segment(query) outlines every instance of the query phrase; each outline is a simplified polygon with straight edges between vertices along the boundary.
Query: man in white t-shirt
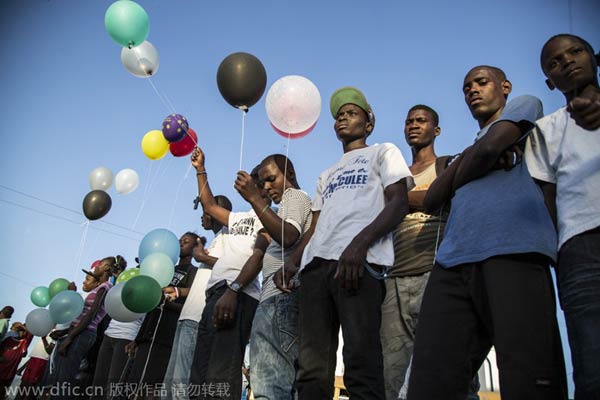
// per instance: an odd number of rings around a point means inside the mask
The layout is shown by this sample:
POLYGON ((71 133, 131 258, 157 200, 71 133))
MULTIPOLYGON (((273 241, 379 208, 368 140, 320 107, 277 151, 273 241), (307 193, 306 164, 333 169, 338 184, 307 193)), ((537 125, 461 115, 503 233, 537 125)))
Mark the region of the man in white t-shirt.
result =
POLYGON ((384 399, 383 364, 379 332, 381 321, 381 306, 385 291, 383 279, 385 270, 393 264, 394 254, 391 233, 408 212, 407 191, 413 186, 411 173, 399 149, 391 143, 368 146, 366 142, 374 127, 374 115, 363 94, 355 88, 347 87, 338 90, 331 97, 330 108, 337 137, 342 143, 343 157, 319 176, 312 206, 313 215, 311 226, 294 253, 288 259, 285 266, 287 277, 298 269, 294 265, 300 265, 300 306, 299 331, 301 340, 297 384, 300 399, 321 399, 332 398, 339 328, 341 324, 344 343, 344 382, 351 398, 370 399, 384 399))
POLYGON ((207 284, 206 297, 206 304, 199 324, 194 359, 191 370, 189 392, 190 398, 209 398, 232 399, 241 398, 242 366, 245 349, 248 342, 251 327, 260 294, 260 283, 257 278, 258 273, 248 278, 246 287, 235 281, 245 264, 260 264, 268 241, 259 232, 263 227, 254 210, 246 212, 232 212, 218 205, 211 191, 208 181, 203 151, 197 147, 191 157, 192 164, 196 170, 199 196, 204 212, 211 216, 213 220, 227 227, 228 233, 223 236, 223 252, 214 265, 207 284), (237 299, 234 310, 216 306, 226 291, 237 292, 237 299))
MULTIPOLYGON (((179 317, 168 366, 165 375, 164 381, 167 392, 167 399, 185 399, 189 398, 188 388, 190 373, 195 351, 199 323, 204 309, 206 300, 205 293, 213 266, 223 253, 223 239, 228 233, 227 227, 214 220, 210 215, 204 212, 201 219, 202 227, 206 230, 212 230, 215 235, 209 247, 205 249, 200 240, 194 248, 193 257, 200 264, 190 289, 170 287, 162 289, 168 299, 173 300, 179 297, 185 297, 186 299, 179 317)), ((219 206, 228 210, 232 209, 231 201, 225 196, 219 195, 214 197, 219 206)))
POLYGON ((537 121, 538 129, 531 135, 525 151, 525 157, 531 176, 540 182, 547 196, 547 204, 557 223, 559 240, 558 244, 557 283, 560 302, 565 315, 572 360, 575 385, 575 399, 600 399, 600 152, 600 87, 598 83, 598 60, 590 44, 580 37, 568 34, 561 34, 550 38, 543 47, 541 57, 541 66, 550 89, 557 88, 562 92, 568 105, 537 121))

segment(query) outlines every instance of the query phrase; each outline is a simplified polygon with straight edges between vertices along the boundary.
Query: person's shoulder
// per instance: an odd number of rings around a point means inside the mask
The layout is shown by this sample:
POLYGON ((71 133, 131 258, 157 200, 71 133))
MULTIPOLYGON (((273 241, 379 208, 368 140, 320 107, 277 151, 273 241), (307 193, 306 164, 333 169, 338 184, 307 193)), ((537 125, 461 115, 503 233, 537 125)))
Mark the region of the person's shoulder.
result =
POLYGON ((300 189, 292 188, 288 188, 285 192, 283 196, 284 198, 297 201, 304 201, 306 200, 311 201, 310 197, 307 193, 300 189))
POLYGON ((524 104, 537 105, 541 106, 542 104, 541 100, 537 97, 532 95, 524 94, 526 95, 521 95, 517 96, 510 100, 509 100, 507 104, 512 104, 510 103, 519 104, 524 104))
POLYGON ((560 108, 552 113, 545 116, 537 120, 536 124, 541 131, 545 134, 552 131, 556 130, 557 126, 560 126, 564 127, 566 123, 566 118, 568 118, 568 114, 565 107, 560 108))

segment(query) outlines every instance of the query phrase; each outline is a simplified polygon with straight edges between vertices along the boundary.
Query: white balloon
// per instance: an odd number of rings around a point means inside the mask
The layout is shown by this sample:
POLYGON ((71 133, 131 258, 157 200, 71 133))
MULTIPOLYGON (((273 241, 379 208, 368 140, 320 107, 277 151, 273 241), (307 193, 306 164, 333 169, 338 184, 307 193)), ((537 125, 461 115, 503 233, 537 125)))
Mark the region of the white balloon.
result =
POLYGON ((278 79, 270 88, 266 97, 266 110, 269 120, 274 127, 283 132, 291 135, 304 132, 314 126, 320 115, 321 109, 321 97, 319 91, 312 81, 304 77, 295 75, 290 75, 278 79))
POLYGON ((115 181, 115 188, 117 193, 124 194, 128 194, 134 191, 138 187, 139 183, 139 177, 136 171, 132 169, 123 169, 116 174, 115 181))
POLYGON ((111 170, 105 167, 100 166, 96 168, 90 172, 89 177, 89 181, 91 190, 108 190, 112 184, 113 180, 113 174, 111 170))
POLYGON ((49 334, 55 325, 53 320, 48 309, 44 308, 36 308, 29 313, 26 317, 26 326, 28 331, 35 336, 43 337, 49 334))
POLYGON ((152 76, 157 72, 159 65, 159 56, 155 47, 149 41, 145 41, 138 46, 131 48, 123 47, 121 54, 121 60, 126 69, 135 76, 145 78, 152 76))
POLYGON ((110 289, 106 296, 105 301, 105 308, 107 312, 111 318, 121 322, 131 322, 136 320, 146 315, 142 313, 135 313, 126 308, 122 301, 121 296, 122 289, 126 282, 121 282, 110 289))

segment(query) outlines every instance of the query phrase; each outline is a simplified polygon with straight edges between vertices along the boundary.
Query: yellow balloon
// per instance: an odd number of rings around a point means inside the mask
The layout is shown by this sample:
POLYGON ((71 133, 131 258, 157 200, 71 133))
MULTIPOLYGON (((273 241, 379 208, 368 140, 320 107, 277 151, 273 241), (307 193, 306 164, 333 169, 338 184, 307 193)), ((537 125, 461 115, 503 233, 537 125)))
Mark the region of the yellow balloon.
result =
POLYGON ((165 156, 168 151, 169 147, 169 143, 164 137, 162 131, 158 130, 153 130, 146 133, 143 138, 141 143, 142 151, 148 158, 152 160, 156 160, 160 159, 165 156))

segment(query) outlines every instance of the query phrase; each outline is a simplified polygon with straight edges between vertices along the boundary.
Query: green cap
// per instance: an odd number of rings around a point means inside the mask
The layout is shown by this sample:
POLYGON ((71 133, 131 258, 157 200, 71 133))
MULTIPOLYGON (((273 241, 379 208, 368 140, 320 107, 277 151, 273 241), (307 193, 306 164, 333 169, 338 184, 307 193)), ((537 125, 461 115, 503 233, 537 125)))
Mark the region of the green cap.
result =
POLYGON ((364 95, 361 91, 356 88, 352 87, 344 87, 335 91, 331 97, 330 102, 330 111, 334 119, 335 119, 340 108, 346 104, 354 104, 362 108, 369 116, 372 112, 371 108, 368 104, 364 95))

